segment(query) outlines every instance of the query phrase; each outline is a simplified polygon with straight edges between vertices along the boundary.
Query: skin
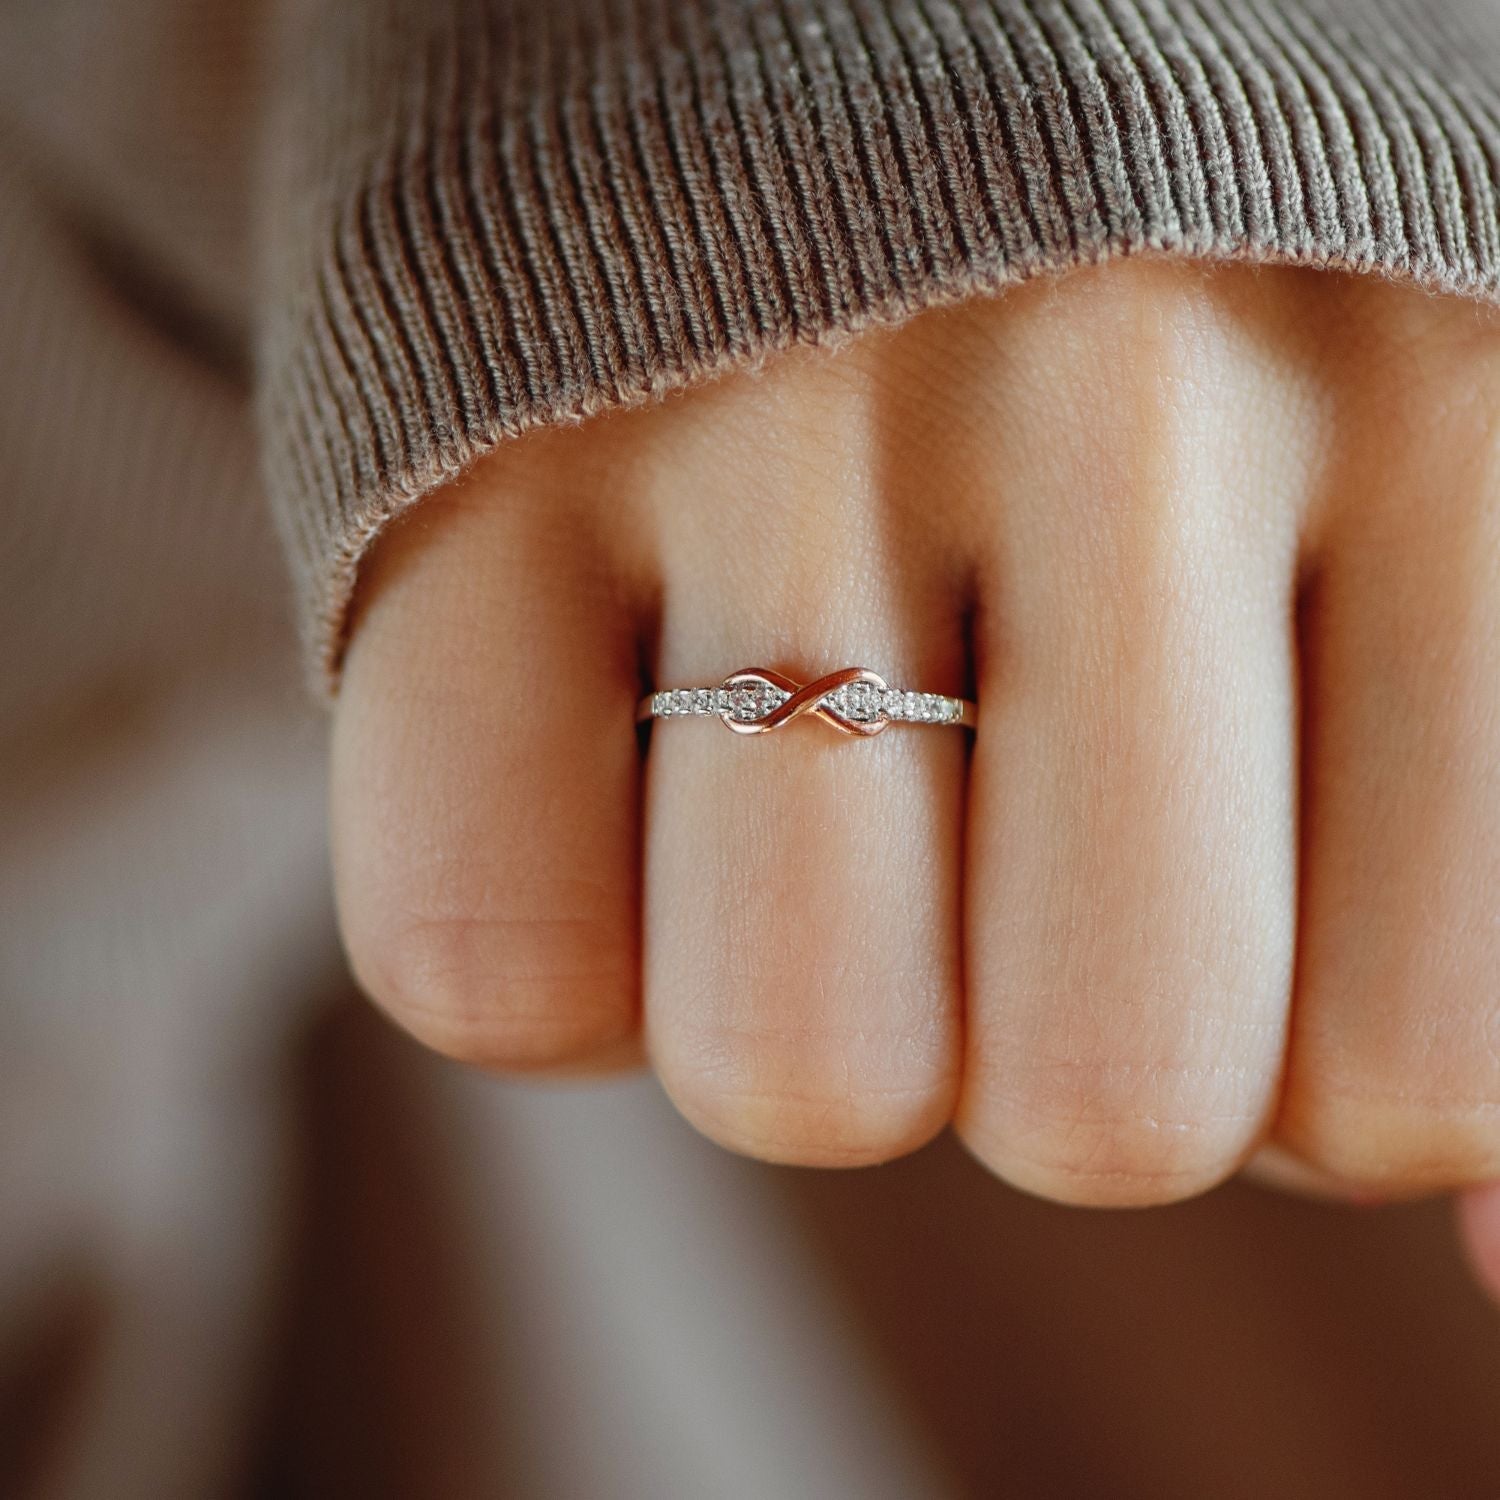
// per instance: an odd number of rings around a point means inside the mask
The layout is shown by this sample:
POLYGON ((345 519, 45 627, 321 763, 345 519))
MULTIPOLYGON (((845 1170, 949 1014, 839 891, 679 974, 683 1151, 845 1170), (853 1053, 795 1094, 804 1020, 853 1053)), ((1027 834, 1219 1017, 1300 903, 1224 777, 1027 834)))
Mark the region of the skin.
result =
MULTIPOLYGON (((1364 1199, 1471 1189, 1500 1178, 1500 319, 1469 304, 1327 273, 1141 261, 1073 274, 863 336, 838 352, 799 351, 656 405, 509 443, 381 537, 362 572, 333 739, 333 842, 340 917, 354 970, 376 1002, 428 1046, 484 1067, 532 1072, 603 1071, 648 1058, 686 1118, 727 1147, 772 1161, 845 1166, 900 1156, 951 1124, 986 1166, 1021 1188, 1072 1204, 1148 1206, 1203 1192, 1247 1165, 1286 1187, 1364 1199), (806 679, 840 665, 870 665, 894 682, 979 697, 980 733, 902 728, 859 742, 807 722, 748 741, 703 721, 657 725, 645 757, 629 726, 642 684, 701 685, 753 664, 806 679)), ((1477 1265, 1500 1281, 1500 1203, 1475 1191, 1464 1210, 1477 1265)))

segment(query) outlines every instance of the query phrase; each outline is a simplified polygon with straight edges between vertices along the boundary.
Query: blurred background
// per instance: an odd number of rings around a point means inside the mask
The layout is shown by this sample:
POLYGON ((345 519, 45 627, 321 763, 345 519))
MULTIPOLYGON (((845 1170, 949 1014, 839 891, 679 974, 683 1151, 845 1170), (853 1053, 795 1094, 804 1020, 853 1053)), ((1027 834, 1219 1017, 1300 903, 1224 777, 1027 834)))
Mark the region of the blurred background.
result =
POLYGON ((1236 1185, 1172 1211, 1088 1215, 1031 1202, 995 1183, 946 1140, 892 1167, 847 1174, 793 1172, 738 1161, 695 1138, 646 1080, 546 1090, 488 1080, 419 1054, 355 997, 334 943, 323 843, 323 720, 305 693, 289 626, 291 597, 258 487, 251 415, 250 120, 262 7, 177 1, 14 0, 0 8, 0 1245, 0 1497, 201 1497, 596 1500, 977 1496, 1365 1500, 1500 1496, 1500 1323, 1463 1276, 1442 1205, 1363 1210, 1318 1207, 1236 1185))

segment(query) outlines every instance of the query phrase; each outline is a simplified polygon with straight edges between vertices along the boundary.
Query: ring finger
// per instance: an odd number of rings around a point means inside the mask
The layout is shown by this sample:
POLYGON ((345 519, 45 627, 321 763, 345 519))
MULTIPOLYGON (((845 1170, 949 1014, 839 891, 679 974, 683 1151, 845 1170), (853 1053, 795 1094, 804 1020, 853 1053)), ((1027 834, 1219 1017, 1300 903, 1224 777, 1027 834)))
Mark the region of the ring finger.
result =
MULTIPOLYGON (((647 1041, 663 1084, 692 1123, 725 1145, 768 1159, 827 1165, 881 1160, 914 1148, 948 1122, 960 1059, 960 851, 966 735, 952 728, 895 726, 873 738, 846 737, 806 717, 760 737, 732 736, 712 719, 657 722, 648 758, 645 903, 645 980, 647 1041)), ((955 693, 963 680, 962 630, 946 573, 931 556, 903 545, 862 418, 867 403, 856 385, 813 360, 784 362, 772 383, 739 382, 701 398, 651 485, 664 514, 664 599, 657 681, 664 687, 711 685, 738 667, 765 665, 804 681, 841 666, 872 667, 899 685, 955 693), (674 476, 704 473, 707 444, 722 480, 709 501, 674 476)))

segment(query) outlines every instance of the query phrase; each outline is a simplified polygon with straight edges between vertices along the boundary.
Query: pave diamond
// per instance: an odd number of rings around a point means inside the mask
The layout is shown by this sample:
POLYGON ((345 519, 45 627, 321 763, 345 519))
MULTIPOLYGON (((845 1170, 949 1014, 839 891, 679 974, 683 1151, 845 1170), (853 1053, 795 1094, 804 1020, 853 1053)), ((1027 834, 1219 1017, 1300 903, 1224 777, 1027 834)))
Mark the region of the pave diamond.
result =
POLYGON ((726 689, 712 690, 707 701, 713 706, 706 711, 725 713, 739 722, 751 722, 767 716, 787 698, 788 694, 769 684, 742 684, 726 689))
POLYGON ((863 723, 872 721, 879 716, 877 690, 872 683, 856 682, 847 685, 845 691, 845 702, 844 715, 852 721, 863 723))
POLYGON ((882 717, 883 694, 881 689, 872 683, 857 681, 844 684, 828 692, 821 701, 822 705, 847 722, 854 723, 871 723, 882 717))

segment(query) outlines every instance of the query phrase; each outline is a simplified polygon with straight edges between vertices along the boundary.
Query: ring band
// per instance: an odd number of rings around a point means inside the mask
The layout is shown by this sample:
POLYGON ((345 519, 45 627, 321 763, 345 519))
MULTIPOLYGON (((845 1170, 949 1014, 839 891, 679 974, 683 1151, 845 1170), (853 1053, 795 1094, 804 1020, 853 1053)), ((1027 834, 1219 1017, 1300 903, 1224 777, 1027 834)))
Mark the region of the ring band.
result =
POLYGON ((747 735, 767 733, 806 715, 818 719, 842 733, 868 737, 882 732, 892 723, 976 728, 978 709, 971 700, 938 694, 910 691, 890 686, 877 674, 864 668, 844 668, 803 685, 769 668, 748 668, 730 675, 718 687, 662 690, 644 697, 639 704, 637 720, 715 716, 736 733, 747 735))

